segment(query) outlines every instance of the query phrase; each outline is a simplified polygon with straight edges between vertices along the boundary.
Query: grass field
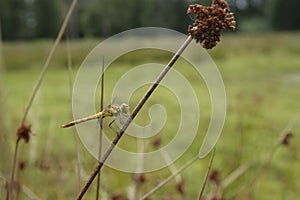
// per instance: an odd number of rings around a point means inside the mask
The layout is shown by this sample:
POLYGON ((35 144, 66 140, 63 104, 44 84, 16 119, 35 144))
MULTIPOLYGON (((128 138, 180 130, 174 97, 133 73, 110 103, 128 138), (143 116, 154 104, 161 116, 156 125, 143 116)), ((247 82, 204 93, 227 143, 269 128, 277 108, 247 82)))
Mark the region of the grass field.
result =
MULTIPOLYGON (((268 160, 285 129, 300 111, 299 101, 300 97, 300 33, 270 33, 258 35, 241 35, 235 34, 223 36, 221 44, 209 52, 221 72, 226 89, 227 99, 227 116, 222 135, 218 143, 213 168, 219 171, 220 180, 224 180, 229 174, 248 162, 249 168, 221 192, 226 199, 298 199, 300 184, 300 154, 299 147, 300 117, 297 118, 291 130, 295 134, 289 146, 281 146, 275 152, 271 162, 260 171, 261 165, 268 160), (256 177, 254 184, 250 182, 256 177)), ((85 182, 96 161, 79 142, 80 163, 82 176, 80 184, 77 179, 75 142, 72 130, 62 130, 59 125, 71 119, 71 103, 66 52, 66 45, 63 41, 56 53, 32 107, 27 122, 32 125, 32 129, 35 134, 28 144, 21 143, 19 161, 27 163, 25 169, 18 170, 17 177, 21 183, 32 191, 41 199, 74 199, 81 185, 85 182)), ((1 128, 0 133, 0 170, 1 180, 0 197, 5 196, 4 178, 9 179, 15 141, 15 133, 21 121, 28 100, 52 44, 49 40, 25 42, 4 43, 2 48, 3 54, 3 65, 1 70, 0 119, 1 128)), ((185 194, 176 191, 176 182, 171 182, 154 194, 152 199, 196 199, 204 177, 209 158, 197 161, 181 174, 185 184, 185 194)), ((186 153, 175 162, 175 166, 180 167, 198 153, 202 139, 210 118, 210 106, 209 97, 203 82, 193 79, 193 70, 182 70, 185 75, 204 95, 198 95, 201 108, 201 118, 199 134, 186 153)), ((158 103, 165 105, 170 118, 160 135, 163 144, 170 140, 170 135, 174 130, 173 122, 177 120, 176 101, 161 88, 161 92, 156 92, 146 107, 140 114, 138 121, 143 124, 148 122, 147 109, 151 104, 158 103)), ((129 188, 134 186, 132 175, 104 167, 102 179, 102 194, 109 196, 116 193, 127 193, 129 188)), ((151 56, 153 61, 167 63, 170 54, 150 55, 145 53, 137 57, 133 56, 116 63, 107 76, 105 84, 109 91, 117 78, 136 65, 136 60, 147 60, 151 56)), ((73 69, 73 79, 76 75, 76 71, 85 57, 99 41, 94 40, 71 41, 73 69)), ((171 173, 167 167, 159 171, 146 174, 146 182, 138 189, 143 195, 171 173)), ((120 146, 130 148, 133 139, 125 136, 121 141, 120 146)), ((210 182, 205 190, 208 195, 216 187, 210 182)), ((186 63, 182 61, 175 65, 175 69, 187 68, 186 63)), ((89 190, 86 199, 93 199, 95 186, 89 190)), ((30 199, 22 191, 19 199, 30 199)), ((141 88, 136 96, 140 97, 145 88, 141 88)), ((132 103, 136 103, 139 99, 135 97, 132 103)))

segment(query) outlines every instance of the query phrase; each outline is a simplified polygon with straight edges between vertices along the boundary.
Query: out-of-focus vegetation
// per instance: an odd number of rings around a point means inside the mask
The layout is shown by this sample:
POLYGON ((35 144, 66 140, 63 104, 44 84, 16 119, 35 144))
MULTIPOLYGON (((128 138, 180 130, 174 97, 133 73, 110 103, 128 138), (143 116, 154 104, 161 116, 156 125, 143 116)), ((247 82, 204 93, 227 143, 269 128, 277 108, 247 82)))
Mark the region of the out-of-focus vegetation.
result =
MULTIPOLYGON (((300 88, 300 59, 299 32, 286 32, 270 33, 271 31, 294 30, 300 29, 298 9, 300 0, 227 0, 236 15, 238 26, 237 31, 241 34, 225 34, 217 47, 209 52, 221 72, 226 87, 228 111, 225 126, 217 147, 217 151, 213 167, 218 170, 222 179, 246 162, 251 164, 245 174, 240 177, 224 190, 224 198, 229 199, 297 199, 300 195, 299 174, 300 164, 299 139, 298 135, 300 131, 299 118, 292 130, 295 135, 289 147, 279 149, 274 156, 272 162, 265 169, 248 193, 245 189, 257 174, 260 165, 268 158, 282 131, 299 110, 300 88)), ((5 196, 5 179, 9 179, 17 129, 23 116, 25 107, 53 42, 46 38, 55 38, 71 0, 0 0, 0 26, 4 44, 0 43, 0 198, 5 196)), ((87 152, 83 145, 79 144, 80 164, 83 180, 79 183, 76 174, 76 158, 75 143, 72 129, 62 130, 59 126, 71 119, 71 101, 67 66, 68 62, 66 42, 64 40, 59 46, 32 107, 26 122, 32 125, 33 134, 29 143, 20 145, 16 179, 42 199, 73 199, 78 191, 78 184, 82 184, 97 161, 87 152)), ((187 27, 191 20, 186 14, 188 4, 193 3, 210 4, 210 0, 193 1, 179 0, 132 0, 128 1, 114 0, 86 0, 79 1, 68 28, 68 34, 71 38, 71 51, 74 74, 91 49, 101 41, 94 37, 104 38, 128 29, 146 26, 159 26, 177 30, 186 33, 187 27)), ((181 166, 197 153, 210 119, 210 107, 209 96, 205 84, 194 79, 194 72, 186 62, 179 61, 174 67, 182 72, 202 94, 198 96, 201 108, 201 119, 199 132, 197 138, 187 152, 174 163, 177 167, 181 166)), ((185 182, 185 192, 182 196, 176 191, 174 182, 167 185, 151 198, 156 199, 168 198, 175 199, 194 199, 197 195, 206 170, 207 160, 196 163, 181 174, 185 182)), ((145 51, 138 54, 130 54, 116 62, 106 75, 106 91, 109 93, 116 80, 140 61, 152 60, 161 63, 167 63, 170 57, 168 53, 153 53, 145 51)), ((168 107, 168 116, 172 116, 160 135, 162 143, 170 141, 178 114, 175 101, 163 88, 159 87, 137 119, 141 122, 148 122, 147 107, 158 102, 168 107)), ((107 193, 108 197, 115 193, 126 194, 134 183, 132 176, 106 167, 103 169, 102 194, 107 193)), ((169 175, 168 168, 159 171, 146 174, 146 183, 139 189, 144 193, 152 189, 158 182, 169 175)), ((129 149, 133 147, 134 139, 125 136, 118 145, 129 149)), ((87 197, 93 199, 95 186, 89 190, 87 197)), ((28 195, 21 191, 19 199, 27 199, 28 195)), ((168 41, 156 39, 167 44, 174 44, 174 38, 168 41)), ((210 191, 214 186, 208 185, 206 192, 210 191)), ((110 138, 114 137, 113 132, 108 132, 110 138)), ((141 88, 137 96, 146 88, 141 88)), ((152 148, 150 141, 146 144, 152 148)))
MULTIPOLYGON (((296 199, 299 195, 299 137, 300 126, 297 122, 292 130, 295 134, 289 147, 278 149, 272 162, 261 175, 258 182, 251 190, 250 197, 245 190, 257 172, 259 165, 267 159, 273 147, 277 142, 282 131, 299 110, 300 88, 299 54, 300 50, 298 43, 300 37, 300 33, 254 34, 225 35, 218 47, 210 52, 222 74, 226 88, 228 109, 226 122, 222 136, 218 142, 216 155, 213 168, 219 170, 221 180, 243 164, 251 162, 249 170, 223 191, 226 199, 296 199)), ((66 47, 62 42, 53 60, 28 118, 28 122, 32 124, 35 135, 28 144, 21 143, 19 160, 26 162, 26 167, 18 172, 18 180, 33 191, 42 199, 73 199, 77 192, 76 165, 76 155, 74 141, 71 129, 63 130, 58 126, 71 119, 71 98, 69 94, 66 47)), ((15 139, 15 133, 24 111, 24 107, 31 93, 47 54, 52 43, 47 41, 4 43, 3 49, 5 65, 5 71, 2 82, 3 91, 1 101, 5 111, 1 116, 5 126, 5 133, 0 130, 1 137, 5 136, 6 146, 13 146, 15 139)), ((109 196, 116 192, 126 194, 133 183, 131 174, 122 173, 105 167, 103 171, 103 184, 102 193, 107 192, 109 196)), ((185 199, 195 199, 199 190, 206 168, 207 160, 197 162, 181 174, 185 182, 185 199)), ((208 94, 198 97, 201 105, 201 118, 199 135, 185 155, 175 162, 176 167, 181 166, 199 151, 199 147, 210 118, 208 94)), ((99 41, 95 40, 71 41, 72 53, 72 59, 75 66, 74 73, 86 55, 99 41)), ((135 66, 133 57, 116 64, 106 75, 106 93, 110 87, 125 71, 135 66)), ((152 189, 158 180, 162 180, 170 174, 167 168, 157 172, 146 174, 146 182, 141 188, 143 193, 152 189)), ((79 145, 79 152, 81 156, 81 164, 84 180, 90 172, 96 161, 85 149, 83 145, 79 145)), ((166 95, 159 88, 150 99, 149 104, 160 102, 168 107, 176 106, 171 96, 166 95), (162 92, 165 98, 161 98, 162 92)), ((175 191, 175 183, 171 182, 152 197, 159 200, 161 197, 171 195, 173 199, 180 199, 181 195, 175 191)), ((198 85, 201 90, 205 90, 205 84, 193 79, 194 71, 183 63, 179 62, 174 67, 182 71, 193 84, 198 85)), ((9 173, 10 162, 3 164, 5 154, 7 159, 12 157, 12 148, 5 149, 1 148, 1 173, 9 173)), ((160 134, 163 142, 168 142, 173 132, 172 122, 168 122, 164 133, 160 134)), ((125 148, 131 148, 134 141, 128 137, 123 137, 120 144, 125 148)), ((176 109, 167 109, 168 116, 177 116, 176 109)), ((139 55, 138 60, 144 58, 149 59, 149 53, 139 55)), ((166 54, 160 61, 167 62, 170 55, 166 54)), ((87 198, 92 198, 94 187, 88 193, 87 198)), ((147 112, 139 114, 147 120, 147 112)), ((5 194, 5 189, 1 186, 0 195, 5 194)), ((21 199, 26 199, 25 195, 21 192, 21 199)), ((114 133, 108 131, 110 138, 114 133)), ((209 185, 206 192, 213 188, 209 185)), ((171 39, 170 44, 175 41, 171 39)))
MULTIPOLYGON (((158 26, 173 29, 185 33, 187 32, 187 27, 191 22, 190 17, 186 15, 186 11, 188 4, 193 3, 210 4, 211 0, 192 1, 182 0, 132 0, 128 1, 118 0, 101 0, 97 1, 91 0, 79 1, 69 25, 69 34, 73 37, 107 37, 125 30, 145 26, 158 26)), ((0 18, 4 40, 44 38, 55 37, 61 24, 66 11, 72 0, 54 0, 50 1, 44 0, 0 0, 0 18)), ((299 0, 229 0, 230 7, 235 13, 237 17, 237 31, 249 31, 253 32, 275 30, 295 30, 300 28, 298 9, 299 5, 299 0)))

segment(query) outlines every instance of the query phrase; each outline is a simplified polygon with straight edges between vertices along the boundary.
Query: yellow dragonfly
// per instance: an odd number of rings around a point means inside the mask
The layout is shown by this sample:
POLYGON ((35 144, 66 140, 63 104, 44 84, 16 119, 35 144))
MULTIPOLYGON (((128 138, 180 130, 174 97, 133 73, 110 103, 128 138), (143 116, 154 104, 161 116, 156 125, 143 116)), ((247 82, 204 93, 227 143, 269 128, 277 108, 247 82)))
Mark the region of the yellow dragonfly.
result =
MULTIPOLYGON (((127 116, 128 116, 129 111, 129 107, 127 104, 123 103, 120 105, 111 105, 107 106, 104 110, 94 115, 89 116, 84 118, 78 119, 62 125, 61 127, 64 128, 70 127, 80 123, 95 119, 102 119, 106 117, 114 117, 116 118, 121 116, 121 114, 127 116)), ((115 119, 109 124, 109 128, 111 125, 115 120, 115 119)))

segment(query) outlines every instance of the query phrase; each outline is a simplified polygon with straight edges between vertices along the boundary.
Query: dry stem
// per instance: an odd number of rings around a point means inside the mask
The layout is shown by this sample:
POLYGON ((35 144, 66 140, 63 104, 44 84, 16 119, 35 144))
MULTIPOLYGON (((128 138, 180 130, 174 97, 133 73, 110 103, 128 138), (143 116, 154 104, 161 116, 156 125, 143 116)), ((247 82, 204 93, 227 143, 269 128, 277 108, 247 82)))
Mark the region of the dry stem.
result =
POLYGON ((148 99, 171 68, 178 59, 182 53, 192 40, 192 36, 189 36, 169 62, 165 67, 161 73, 157 78, 156 80, 148 90, 133 111, 129 119, 127 120, 122 128, 114 139, 111 145, 107 150, 103 156, 102 160, 97 164, 93 171, 88 180, 79 193, 76 199, 82 199, 82 198, 86 192, 93 181, 98 172, 103 166, 103 165, 115 147, 116 145, 123 135, 125 131, 148 99))
POLYGON ((143 200, 149 197, 150 196, 159 189, 165 185, 169 182, 185 169, 191 165, 193 163, 199 158, 197 154, 195 157, 194 157, 180 168, 174 173, 160 183, 150 191, 143 196, 140 200, 143 200))
MULTIPOLYGON (((21 127, 24 125, 28 115, 30 109, 38 91, 43 80, 50 63, 59 43, 60 43, 62 37, 64 33, 72 13, 74 9, 77 2, 77 0, 73 0, 73 1, 64 20, 64 21, 60 30, 53 46, 48 56, 41 73, 39 78, 35 86, 32 94, 30 98, 27 106, 25 110, 24 115, 21 122, 21 127)), ((8 187, 7 192, 6 199, 9 200, 9 194, 11 191, 14 181, 15 167, 18 154, 18 147, 20 139, 20 137, 18 137, 16 141, 14 156, 13 161, 10 183, 8 183, 8 187)))
POLYGON ((70 19, 72 13, 74 9, 77 2, 77 0, 73 0, 73 1, 64 20, 64 21, 60 30, 53 46, 48 56, 41 73, 39 78, 34 88, 32 95, 29 100, 28 104, 25 110, 23 118, 21 124, 24 124, 26 120, 28 114, 36 95, 43 80, 46 72, 48 68, 54 54, 57 48, 66 29, 68 23, 70 19))
MULTIPOLYGON (((104 98, 104 57, 102 57, 102 67, 101 88, 100 105, 100 110, 103 110, 104 98)), ((102 139, 103 135, 102 126, 103 123, 102 118, 100 118, 99 123, 100 127, 99 136, 99 145, 98 156, 98 160, 102 159, 101 158, 102 150, 102 139)), ((96 196, 96 200, 100 199, 99 198, 100 188, 101 176, 101 172, 99 169, 97 179, 96 196)))
POLYGON ((15 147, 13 160, 12 171, 11 177, 9 182, 7 183, 7 187, 6 200, 9 200, 10 193, 12 192, 12 189, 14 185, 14 180, 15 168, 18 155, 18 148, 20 139, 19 137, 16 141, 15 147))
MULTIPOLYGON (((250 183, 247 187, 245 194, 247 195, 251 193, 259 178, 267 167, 270 165, 275 154, 282 145, 281 141, 280 141, 275 144, 275 145, 271 150, 269 155, 265 160, 259 167, 256 173, 250 183)), ((285 127, 281 133, 281 135, 283 135, 290 131, 299 121, 300 117, 300 111, 298 111, 294 117, 289 121, 287 126, 285 127)))
POLYGON ((205 187, 207 183, 210 172, 214 158, 215 152, 215 147, 212 152, 212 153, 209 164, 207 170, 205 178, 201 187, 199 197, 198 199, 201 200, 201 197, 202 199, 204 193, 205 187))

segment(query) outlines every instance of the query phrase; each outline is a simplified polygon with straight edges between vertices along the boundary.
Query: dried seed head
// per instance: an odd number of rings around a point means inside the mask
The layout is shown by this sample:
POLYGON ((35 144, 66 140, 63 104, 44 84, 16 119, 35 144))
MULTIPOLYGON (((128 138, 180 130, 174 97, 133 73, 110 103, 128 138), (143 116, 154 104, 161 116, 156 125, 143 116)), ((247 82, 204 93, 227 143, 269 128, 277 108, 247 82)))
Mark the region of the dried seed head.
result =
POLYGON ((114 193, 113 195, 112 193, 111 200, 128 200, 128 197, 127 199, 126 195, 119 193, 114 193))
POLYGON ((152 145, 156 148, 159 148, 161 144, 161 139, 159 138, 157 138, 152 141, 152 145))
POLYGON ((21 171, 25 169, 27 164, 26 161, 22 161, 20 162, 19 163, 19 168, 21 171))
POLYGON ((218 184, 220 180, 219 175, 219 171, 218 170, 214 170, 210 173, 209 180, 213 183, 218 184))
POLYGON ((185 185, 183 180, 179 181, 176 185, 176 189, 180 194, 184 194, 185 192, 184 185, 185 185))
POLYGON ((211 197, 210 196, 209 200, 225 200, 225 198, 222 198, 224 197, 217 195, 215 195, 211 197))
POLYGON ((40 169, 45 170, 49 170, 51 167, 49 162, 43 161, 40 163, 40 169))
POLYGON ((136 173, 135 175, 134 173, 133 179, 135 182, 135 183, 139 185, 139 184, 143 184, 146 180, 146 178, 144 174, 142 174, 136 173))
POLYGON ((290 143, 290 139, 292 138, 293 134, 292 132, 287 132, 286 135, 285 133, 281 139, 280 144, 285 145, 283 146, 288 146, 290 143))
POLYGON ((226 29, 235 30, 236 23, 235 19, 234 14, 230 12, 229 6, 227 2, 223 0, 213 0, 210 7, 203 6, 198 4, 191 4, 187 10, 187 14, 191 15, 195 15, 193 24, 189 26, 188 31, 192 38, 196 40, 197 44, 199 42, 204 48, 209 49, 215 47, 220 40, 221 30, 226 29))
POLYGON ((17 132, 17 140, 24 139, 25 142, 28 143, 30 139, 30 136, 32 132, 31 129, 31 125, 23 125, 25 124, 21 125, 21 128, 20 126, 17 132))

